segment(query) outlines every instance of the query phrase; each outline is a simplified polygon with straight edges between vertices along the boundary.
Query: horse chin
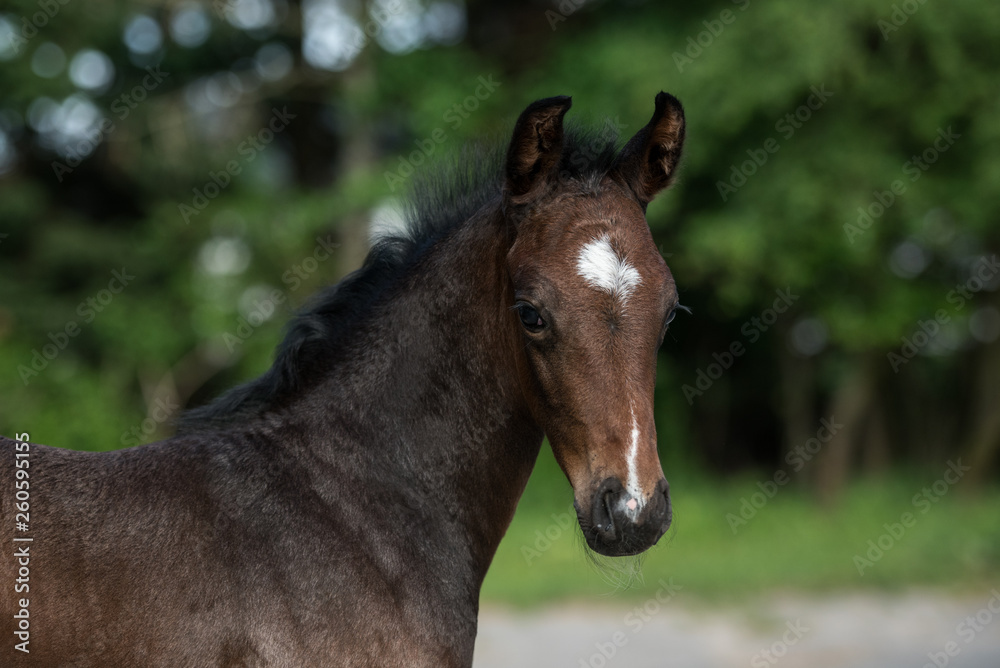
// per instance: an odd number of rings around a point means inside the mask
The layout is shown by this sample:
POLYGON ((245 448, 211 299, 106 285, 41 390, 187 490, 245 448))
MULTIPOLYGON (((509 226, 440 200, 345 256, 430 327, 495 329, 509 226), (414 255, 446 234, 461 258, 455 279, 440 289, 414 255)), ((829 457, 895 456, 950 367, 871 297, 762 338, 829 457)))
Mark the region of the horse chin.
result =
POLYGON ((607 545, 599 542, 591 547, 595 552, 603 556, 614 557, 626 557, 639 555, 649 549, 653 544, 643 547, 631 549, 621 545, 607 545))
POLYGON ((639 555, 651 548, 657 543, 662 534, 658 532, 650 541, 642 542, 635 540, 621 540, 613 542, 608 542, 591 532, 585 532, 585 540, 589 549, 602 556, 611 557, 626 557, 639 555))

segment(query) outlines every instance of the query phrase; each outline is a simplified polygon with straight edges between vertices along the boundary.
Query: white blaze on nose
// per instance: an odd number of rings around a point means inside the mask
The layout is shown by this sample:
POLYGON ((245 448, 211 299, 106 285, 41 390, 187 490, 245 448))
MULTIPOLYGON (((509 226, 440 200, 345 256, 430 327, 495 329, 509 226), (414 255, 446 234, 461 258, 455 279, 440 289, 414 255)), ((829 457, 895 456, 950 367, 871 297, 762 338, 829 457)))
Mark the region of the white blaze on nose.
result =
POLYGON ((577 265, 578 272, 590 285, 608 292, 624 305, 631 293, 641 282, 641 277, 637 269, 616 253, 612 247, 608 236, 606 235, 585 244, 578 254, 577 265))
POLYGON ((630 444, 630 448, 627 460, 628 474, 627 472, 626 490, 631 497, 626 504, 629 510, 635 512, 643 506, 644 502, 638 480, 637 461, 640 433, 636 417, 634 411, 634 407, 630 406, 630 410, 632 423, 630 444), (633 500, 637 502, 634 505, 633 500))

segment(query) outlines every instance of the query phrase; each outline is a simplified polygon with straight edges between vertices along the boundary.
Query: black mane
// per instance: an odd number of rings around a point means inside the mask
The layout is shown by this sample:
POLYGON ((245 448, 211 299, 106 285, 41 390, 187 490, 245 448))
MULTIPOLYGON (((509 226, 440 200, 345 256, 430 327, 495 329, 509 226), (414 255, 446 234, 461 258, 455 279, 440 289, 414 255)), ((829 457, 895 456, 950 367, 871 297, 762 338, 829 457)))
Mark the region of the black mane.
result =
MULTIPOLYGON (((271 368, 258 378, 231 389, 212 402, 185 412, 176 423, 180 434, 219 429, 248 420, 277 405, 322 375, 331 363, 331 352, 340 349, 351 333, 372 313, 374 304, 392 288, 428 249, 487 205, 499 201, 502 186, 506 143, 464 145, 457 158, 441 163, 414 177, 404 209, 404 231, 378 239, 361 267, 336 284, 321 290, 290 321, 271 368)), ((592 189, 613 166, 619 150, 617 128, 610 120, 602 126, 587 128, 568 126, 565 131, 559 172, 562 183, 575 182, 592 189)))

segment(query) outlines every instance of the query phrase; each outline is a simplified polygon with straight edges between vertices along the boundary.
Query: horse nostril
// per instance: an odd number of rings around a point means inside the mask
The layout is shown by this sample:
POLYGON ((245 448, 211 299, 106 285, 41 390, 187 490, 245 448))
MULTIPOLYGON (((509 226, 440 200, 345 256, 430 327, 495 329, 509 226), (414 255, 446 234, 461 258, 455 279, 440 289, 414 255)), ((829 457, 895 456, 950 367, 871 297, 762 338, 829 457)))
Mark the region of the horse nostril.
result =
POLYGON ((613 523, 612 504, 612 493, 609 491, 604 494, 603 499, 604 508, 607 514, 608 520, 608 525, 606 531, 613 532, 614 527, 613 523))
POLYGON ((612 540, 615 535, 615 527, 613 518, 612 507, 614 494, 610 489, 601 494, 597 495, 593 502, 592 519, 593 527, 600 536, 605 540, 612 540))

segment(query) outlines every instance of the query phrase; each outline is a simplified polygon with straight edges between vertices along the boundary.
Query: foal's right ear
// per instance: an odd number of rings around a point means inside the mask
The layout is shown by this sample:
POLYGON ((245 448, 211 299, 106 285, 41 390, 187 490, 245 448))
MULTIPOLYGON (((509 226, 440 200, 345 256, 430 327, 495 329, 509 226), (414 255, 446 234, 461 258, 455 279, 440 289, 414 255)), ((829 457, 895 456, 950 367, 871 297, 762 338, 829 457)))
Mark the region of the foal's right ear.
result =
POLYGON ((643 208, 662 190, 670 185, 675 177, 683 146, 685 134, 685 119, 682 105, 674 96, 661 91, 655 98, 655 110, 651 120, 626 145, 618 156, 615 172, 633 192, 643 208))
POLYGON ((567 96, 559 96, 535 101, 524 110, 516 123, 506 157, 504 196, 515 205, 527 203, 541 192, 553 177, 561 158, 563 137, 563 117, 571 106, 571 98, 567 96))

